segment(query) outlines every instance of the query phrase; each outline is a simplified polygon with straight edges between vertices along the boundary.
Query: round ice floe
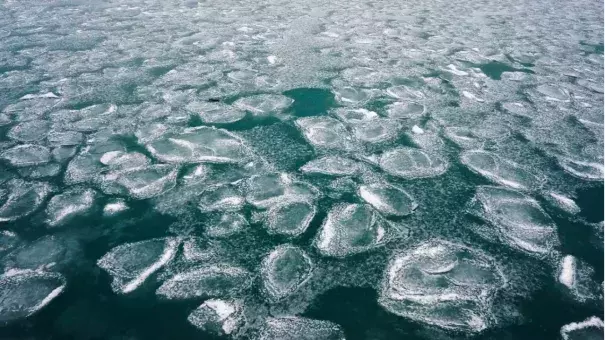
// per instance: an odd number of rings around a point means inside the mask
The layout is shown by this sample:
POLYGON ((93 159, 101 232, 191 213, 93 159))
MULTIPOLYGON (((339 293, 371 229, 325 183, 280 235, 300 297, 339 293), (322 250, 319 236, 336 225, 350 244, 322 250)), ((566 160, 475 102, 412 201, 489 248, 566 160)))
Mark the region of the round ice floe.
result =
POLYGON ((344 70, 342 73, 343 78, 349 82, 349 83, 357 86, 370 87, 374 86, 381 82, 383 77, 381 73, 371 68, 365 67, 354 67, 344 70))
POLYGON ((3 259, 2 264, 5 271, 29 269, 27 270, 45 270, 52 269, 59 270, 70 262, 78 249, 78 244, 64 241, 65 240, 53 235, 49 236, 44 236, 30 243, 24 245, 14 250, 3 259))
POLYGON ((316 210, 315 206, 308 202, 304 201, 287 201, 275 205, 270 208, 268 212, 268 216, 266 225, 269 233, 290 236, 298 236, 305 232, 314 216, 315 216, 316 210))
POLYGON ((64 181, 68 184, 74 184, 88 182, 95 179, 103 169, 103 165, 96 159, 94 155, 84 153, 73 158, 69 163, 65 172, 64 181))
POLYGON ((202 212, 225 211, 236 211, 241 209, 245 203, 245 200, 236 188, 230 185, 225 185, 207 190, 202 193, 198 207, 202 212))
POLYGON ((424 105, 420 104, 416 102, 396 102, 389 105, 388 104, 386 112, 388 117, 392 119, 414 119, 423 116, 426 110, 424 105))
POLYGON ((221 215, 217 218, 211 221, 205 230, 206 235, 210 237, 217 238, 228 237, 243 231, 249 225, 244 215, 237 213, 226 213, 221 215))
POLYGON ((125 201, 121 199, 117 199, 109 202, 104 206, 103 211, 103 215, 106 216, 112 216, 120 213, 121 212, 128 210, 129 208, 125 201))
POLYGON ((316 147, 330 149, 349 150, 352 148, 351 137, 343 124, 339 121, 333 118, 327 117, 305 117, 297 120, 296 124, 299 128, 307 141, 316 147))
POLYGON ((379 211, 384 214, 398 216, 403 216, 411 214, 418 206, 414 199, 406 192, 389 184, 376 183, 372 184, 359 186, 358 195, 369 204, 379 211))
POLYGON ((264 329, 261 331, 260 340, 283 340, 288 339, 311 340, 345 340, 344 332, 340 326, 329 321, 310 319, 302 317, 271 317, 266 320, 264 329))
POLYGON ((592 298, 598 294, 599 287, 592 279, 594 271, 589 265, 579 260, 575 257, 571 255, 567 255, 562 258, 558 266, 557 277, 558 282, 565 286, 571 292, 575 299, 582 301, 592 298))
POLYGON ((9 149, 1 153, 0 157, 9 163, 13 166, 19 167, 37 165, 46 163, 50 161, 50 153, 49 149, 43 146, 30 144, 22 144, 9 149))
POLYGON ((191 313, 188 317, 189 322, 196 327, 212 334, 219 336, 230 335, 237 331, 244 323, 245 319, 242 302, 237 300, 227 300, 211 299, 206 301, 191 313))
POLYGON ((351 87, 342 87, 333 91, 337 100, 342 103, 346 105, 346 104, 353 105, 363 103, 367 101, 372 98, 372 94, 369 90, 355 88, 351 87))
POLYGON ((357 174, 360 171, 361 167, 359 163, 351 159, 339 156, 326 156, 311 161, 302 166, 300 170, 305 173, 314 173, 337 176, 349 176, 357 174))
POLYGON ((153 197, 158 196, 171 189, 176 185, 176 181, 178 169, 173 166, 164 164, 160 164, 121 170, 117 170, 109 172, 102 177, 104 186, 114 185, 123 189, 127 194, 136 199, 147 199, 153 197))
POLYGON ((73 131, 51 131, 48 135, 47 139, 51 145, 58 146, 72 146, 81 144, 84 138, 82 133, 73 131))
POLYGON ((527 190, 539 186, 541 181, 535 176, 530 173, 517 164, 511 161, 503 159, 492 153, 481 150, 474 150, 462 153, 460 157, 462 163, 466 165, 472 171, 479 174, 496 183, 516 189, 523 190, 527 190))
POLYGON ((249 151, 239 137, 225 130, 208 127, 187 128, 184 132, 177 134, 168 134, 159 139, 152 142, 146 146, 148 151, 155 157, 163 162, 172 163, 199 163, 203 162, 218 163, 238 163, 246 161, 249 157, 249 151))
POLYGON ((255 115, 261 116, 273 113, 280 113, 291 105, 295 101, 292 99, 283 95, 269 94, 261 94, 238 99, 232 104, 238 108, 250 112, 255 115))
POLYGON ((400 126, 398 122, 390 119, 378 118, 370 121, 360 122, 351 124, 354 136, 359 140, 371 143, 377 143, 392 140, 397 137, 400 129, 400 126))
POLYGON ((466 127, 446 127, 444 130, 445 137, 455 143, 460 147, 464 149, 471 149, 480 147, 484 142, 474 134, 472 130, 466 127))
POLYGON ((595 162, 579 160, 574 159, 565 157, 558 158, 558 163, 561 167, 565 171, 570 174, 581 179, 591 181, 604 181, 604 167, 602 162, 595 162))
POLYGON ((548 84, 545 84, 537 86, 536 90, 545 97, 546 100, 562 102, 566 102, 570 101, 569 93, 563 89, 555 85, 548 84))
POLYGON ((477 332, 489 327, 491 321, 490 298, 494 292, 505 285, 505 278, 493 259, 482 252, 462 245, 440 240, 431 240, 416 247, 407 252, 394 255, 388 265, 380 294, 379 303, 390 312, 414 320, 443 328, 462 331, 477 332))
POLYGON ((44 139, 49 130, 49 125, 48 121, 42 120, 34 120, 30 121, 24 122, 13 127, 7 134, 8 137, 15 140, 23 142, 31 142, 39 140, 44 139))
POLYGON ((338 118, 345 123, 349 124, 351 123, 362 122, 371 120, 375 119, 379 117, 376 112, 360 108, 361 109, 343 108, 339 108, 334 111, 334 113, 338 118))
POLYGON ((247 202, 258 208, 267 208, 276 204, 288 201, 311 201, 317 196, 317 189, 303 182, 295 182, 286 174, 278 174, 273 173, 269 174, 251 176, 246 182, 246 198, 247 202))
POLYGON ((388 226, 386 222, 380 218, 369 205, 359 204, 339 204, 330 210, 322 226, 315 239, 315 245, 324 256, 343 257, 354 254, 364 252, 382 245, 388 238, 388 226))
POLYGON ((555 224, 551 219, 542 209, 537 201, 519 192, 502 187, 484 186, 478 186, 475 198, 480 205, 480 215, 496 227, 500 238, 510 246, 537 255, 547 255, 558 242, 555 224))
POLYGON ((203 123, 212 124, 222 124, 233 123, 238 121, 245 117, 246 113, 245 111, 232 107, 228 105, 210 102, 197 102, 197 101, 188 104, 185 108, 189 111, 198 115, 203 123))
POLYGON ((228 296, 244 289, 248 288, 251 284, 250 273, 241 268, 227 265, 218 265, 216 266, 204 267, 177 274, 173 277, 165 282, 157 289, 156 294, 168 299, 187 299, 207 297, 217 297, 228 296))
POLYGON ((422 150, 408 147, 401 147, 385 152, 380 159, 380 166, 383 170, 392 175, 410 179, 415 178, 425 178, 438 176, 446 172, 449 166, 448 162, 440 156, 435 154, 429 154, 422 150))
POLYGON ((404 85, 399 85, 397 86, 389 87, 386 91, 388 95, 394 98, 398 99, 417 100, 423 99, 426 97, 422 91, 414 89, 404 85))
POLYGON ((336 176, 349 176, 357 174, 361 169, 361 165, 357 162, 349 158, 338 156, 325 156, 311 161, 301 167, 300 170, 305 173, 315 173, 336 176))
POLYGON ((6 187, 8 190, 8 194, 5 201, 0 199, 1 204, 0 209, 0 222, 7 221, 12 221, 30 214, 36 210, 50 193, 50 187, 47 183, 31 182, 26 182, 19 179, 15 179, 6 183, 6 187))
POLYGON ((132 243, 123 244, 112 249, 97 262, 98 266, 105 270, 112 276, 113 280, 111 285, 114 292, 123 293, 129 293, 135 290, 149 278, 153 274, 173 259, 177 251, 180 241, 174 238, 163 238, 161 239, 154 239, 132 243))
POLYGON ((573 322, 561 327, 561 337, 565 340, 599 340, 604 338, 603 333, 603 329, 605 326, 602 320, 595 316, 591 316, 591 317, 581 322, 573 322))
POLYGON ((91 189, 71 189, 51 198, 46 208, 46 213, 48 217, 47 222, 50 226, 56 226, 63 223, 76 216, 87 213, 93 206, 96 195, 95 191, 91 189))
POLYGON ((112 169, 126 169, 146 166, 150 163, 150 159, 144 155, 137 152, 127 153, 120 151, 110 151, 103 154, 100 159, 100 162, 105 165, 112 169))
POLYGON ((264 287, 271 300, 279 300, 291 294, 304 284, 311 276, 313 268, 313 264, 309 256, 300 248, 290 245, 281 245, 275 249, 263 259, 261 266, 261 275, 264 287))
POLYGON ((66 285, 66 281, 62 275, 54 273, 47 273, 24 271, 12 275, 6 274, 0 277, 0 322, 4 323, 14 321, 25 318, 35 313, 43 308, 63 292, 66 285))

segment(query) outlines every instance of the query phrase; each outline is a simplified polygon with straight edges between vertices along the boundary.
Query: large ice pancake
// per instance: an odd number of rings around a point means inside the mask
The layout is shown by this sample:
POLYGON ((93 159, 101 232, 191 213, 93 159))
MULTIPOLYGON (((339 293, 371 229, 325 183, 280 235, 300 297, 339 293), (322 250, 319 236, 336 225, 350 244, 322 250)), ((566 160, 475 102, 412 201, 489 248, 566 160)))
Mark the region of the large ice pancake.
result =
POLYGON ((23 245, 15 249, 2 258, 1 263, 2 270, 6 271, 19 270, 60 270, 66 268, 75 258, 75 256, 80 249, 77 242, 53 235, 47 235, 23 245))
POLYGON ((238 121, 245 117, 246 113, 245 111, 223 104, 208 102, 196 102, 198 101, 187 104, 186 110, 199 116, 202 122, 208 124, 222 124, 233 123, 238 121))
POLYGON ((9 138, 23 142, 31 142, 39 140, 44 139, 49 130, 49 125, 48 121, 42 120, 33 120, 31 121, 23 122, 13 127, 7 134, 9 138))
POLYGON ((112 276, 113 280, 111 285, 114 292, 121 293, 129 293, 135 290, 141 285, 153 274, 164 266, 173 259, 177 251, 180 241, 175 238, 161 238, 131 243, 123 244, 112 249, 97 262, 98 266, 105 270, 112 276))
POLYGON ((172 165, 166 164, 158 164, 140 167, 111 171, 102 176, 102 186, 104 191, 111 193, 125 193, 136 199, 146 199, 158 196, 175 187, 178 173, 178 168, 172 165))
POLYGON ((496 235, 504 242, 514 248, 540 256, 548 255, 558 242, 556 227, 552 220, 540 206, 536 200, 517 191, 503 187, 485 186, 478 186, 476 192, 475 199, 479 205, 477 213, 497 230, 496 235))
POLYGON ((491 320, 491 304, 490 299, 494 292, 506 285, 506 279, 493 259, 482 252, 462 245, 441 240, 430 240, 404 253, 395 254, 390 261, 383 281, 379 302, 383 307, 392 313, 425 323, 448 329, 463 331, 477 332, 489 327, 491 320))
POLYGON ((581 322, 573 322, 565 325, 561 327, 560 332, 561 336, 563 340, 600 340, 604 339, 604 325, 603 320, 596 316, 592 316, 581 322))
POLYGON ((387 106, 387 116, 392 119, 416 119, 421 117, 425 114, 426 110, 425 105, 415 102, 411 101, 409 102, 396 102, 387 106))
POLYGON ((230 335, 234 333, 244 324, 245 320, 242 301, 236 300, 231 300, 209 299, 192 312, 188 317, 189 322, 196 327, 212 334, 220 336, 230 335))
POLYGON ((307 281, 311 276, 313 268, 313 264, 309 256, 300 248, 290 245, 282 245, 276 248, 263 259, 261 266, 261 275, 264 287, 270 299, 275 300, 279 300, 284 298, 293 293, 307 281))
POLYGON ((362 168, 361 164, 349 158, 338 156, 325 156, 310 161, 301 167, 300 170, 305 173, 315 173, 336 176, 347 176, 354 175, 360 172, 362 168))
POLYGON ((49 184, 38 182, 28 182, 18 179, 14 179, 6 183, 6 187, 8 192, 6 198, 0 196, 0 222, 17 220, 18 219, 26 216, 37 210, 50 192, 51 188, 49 184))
POLYGON ((249 272, 242 268, 229 265, 215 265, 194 269, 178 274, 166 281, 157 289, 156 294, 167 299, 189 299, 209 297, 218 297, 229 296, 249 287, 251 283, 249 272))
POLYGON ((264 175, 256 175, 249 178, 245 183, 246 199, 247 202, 258 208, 267 208, 282 203, 292 201, 312 201, 317 195, 317 189, 307 183, 300 181, 295 181, 290 175, 286 174, 269 173, 264 175))
POLYGON ((316 213, 316 207, 311 203, 304 201, 287 201, 275 205, 269 209, 266 224, 269 233, 290 236, 298 236, 305 232, 316 213))
POLYGON ((5 323, 26 318, 40 310, 50 303, 58 296, 62 293, 66 285, 66 280, 62 275, 54 273, 47 273, 27 271, 0 276, 0 323, 5 323))
POLYGON ((506 160, 492 153, 481 150, 465 151, 460 158, 462 163, 466 165, 471 170, 498 184, 521 190, 526 190, 538 187, 541 182, 538 178, 514 162, 506 160))
POLYGON ((339 204, 330 210, 321 228, 316 236, 314 243, 320 253, 326 256, 339 257, 343 257, 367 251, 380 246, 389 239, 389 226, 369 205, 361 204, 339 204))
POLYGON ((558 157, 558 163, 563 170, 572 175, 581 179, 589 181, 603 181, 605 173, 603 163, 589 160, 585 160, 577 159, 570 157, 558 157))
POLYGON ((199 208, 202 212, 225 211, 236 211, 241 209, 245 203, 245 200, 236 188, 230 185, 224 185, 218 187, 212 188, 203 192, 200 198, 199 208))
POLYGON ((167 134, 156 140, 146 145, 147 150, 156 158, 161 161, 169 163, 199 163, 203 162, 216 163, 243 163, 250 159, 250 151, 239 137, 234 134, 223 129, 218 129, 210 127, 197 127, 185 129, 182 133, 173 133, 167 134))
POLYGON ((432 153, 430 154, 422 150, 408 147, 401 147, 385 152, 380 159, 380 167, 389 174, 407 179, 435 177, 441 175, 447 171, 449 164, 446 160, 439 155, 432 153))
POLYGON ((46 163, 50 161, 51 157, 49 149, 41 145, 27 144, 20 144, 1 153, 0 157, 9 163, 13 166, 17 167, 32 166, 46 163))
POLYGON ((323 149, 351 150, 353 147, 352 139, 343 123, 333 118, 320 116, 322 117, 307 117, 298 119, 296 123, 306 140, 315 147, 323 149))
POLYGON ((66 222, 76 216, 86 214, 93 206, 97 192, 91 189, 71 189, 51 198, 46 208, 46 213, 48 217, 47 222, 50 226, 56 226, 66 222))
POLYGON ((303 340, 345 340, 344 332, 340 326, 329 321, 311 319, 302 317, 290 316, 292 317, 271 317, 266 320, 264 329, 261 331, 260 340, 288 340, 292 339, 303 340))
POLYGON ((294 101, 293 99, 282 95, 268 94, 264 94, 260 95, 256 95, 242 98, 237 100, 233 105, 238 108, 252 113, 253 115, 262 116, 270 114, 276 114, 280 113, 289 107, 294 101))
POLYGON ((369 204, 373 206, 377 210, 386 215, 403 216, 411 214, 418 206, 414 199, 405 191, 389 184, 383 183, 372 183, 374 184, 363 185, 358 188, 358 195, 369 204))
POLYGON ((557 271, 557 279, 559 283, 566 287, 575 299, 579 301, 584 301, 588 299, 592 299, 597 296, 600 290, 598 284, 593 281, 594 271, 589 265, 582 261, 571 255, 566 255, 560 260, 557 271))

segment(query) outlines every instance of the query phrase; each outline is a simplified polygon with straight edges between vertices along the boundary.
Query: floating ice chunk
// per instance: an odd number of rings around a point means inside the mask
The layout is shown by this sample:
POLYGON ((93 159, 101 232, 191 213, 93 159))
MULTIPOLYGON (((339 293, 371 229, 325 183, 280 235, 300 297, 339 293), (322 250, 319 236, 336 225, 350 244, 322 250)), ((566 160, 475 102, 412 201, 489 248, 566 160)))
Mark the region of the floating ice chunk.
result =
POLYGON ((288 317, 271 317, 266 320, 266 324, 260 335, 260 340, 283 340, 287 339, 310 340, 345 340, 344 332, 340 326, 332 322, 323 320, 318 320, 301 317, 290 316, 288 317))
POLYGON ((234 102, 233 105, 238 108, 252 113, 253 115, 262 116, 274 113, 280 113, 288 108, 294 101, 294 100, 283 95, 269 94, 260 94, 262 95, 257 95, 241 98, 234 102))
POLYGON ((6 274, 0 277, 0 322, 5 323, 14 321, 26 318, 40 310, 61 294, 65 288, 66 284, 65 278, 61 274, 25 271, 10 275, 6 274))
POLYGON ((370 87, 378 85, 382 81, 384 77, 380 72, 368 67, 355 67, 344 70, 342 73, 343 78, 351 84, 358 86, 366 87, 370 87))
POLYGON ((20 98, 20 100, 24 100, 39 99, 39 98, 46 99, 56 99, 60 97, 51 92, 46 92, 48 93, 34 94, 27 94, 20 98))
POLYGON ((173 166, 164 164, 159 164, 122 170, 111 171, 103 176, 104 185, 114 184, 122 188, 132 197, 136 199, 147 199, 153 197, 158 196, 171 189, 176 185, 176 181, 178 169, 173 166))
POLYGON ((574 200, 561 194, 553 192, 552 191, 549 195, 549 196, 555 204, 563 210, 571 214, 576 214, 580 212, 580 208, 577 205, 574 200))
POLYGON ((580 160, 564 157, 558 158, 558 163, 564 171, 574 176, 584 180, 593 181, 604 181, 604 167, 602 163, 593 162, 580 160))
POLYGON ((103 211, 104 216, 112 216, 124 211, 128 210, 129 208, 125 201, 121 199, 117 199, 109 202, 104 206, 103 211))
POLYGON ((20 238, 13 232, 6 230, 2 231, 0 231, 0 256, 2 256, 10 251, 17 246, 20 240, 20 238))
POLYGON ((479 174, 496 183, 516 189, 523 190, 528 190, 539 186, 541 182, 538 178, 524 169, 519 165, 511 161, 503 159, 492 153, 481 150, 474 150, 462 153, 460 157, 462 163, 466 165, 472 171, 479 174))
POLYGON ((383 245, 388 238, 388 226, 386 222, 380 218, 369 205, 357 204, 339 204, 330 210, 322 226, 315 239, 315 245, 322 255, 334 257, 343 257, 354 254, 364 252, 383 245))
POLYGON ((424 93, 420 90, 416 90, 404 85, 399 85, 397 86, 389 87, 386 91, 387 94, 392 97, 397 99, 418 100, 424 99, 425 97, 424 93))
POLYGON ((466 127, 446 127, 444 130, 445 137, 455 143, 460 147, 464 149, 469 149, 478 148, 483 145, 483 141, 479 137, 474 134, 472 130, 466 127))
POLYGON ((183 184, 187 186, 194 185, 204 182, 207 178, 210 170, 208 166, 203 164, 201 164, 186 170, 181 179, 183 184))
POLYGON ((563 340, 596 340, 603 339, 604 325, 603 320, 595 316, 593 316, 581 322, 573 322, 565 325, 560 329, 560 333, 563 340))
POLYGON ((411 214, 418 206, 414 199, 406 192, 389 184, 373 183, 375 184, 363 185, 358 188, 358 195, 369 204, 379 211, 384 214, 398 216, 403 216, 411 214))
POLYGON ((251 70, 238 70, 236 71, 228 72, 227 77, 237 82, 246 83, 252 83, 256 77, 258 73, 258 72, 251 70))
POLYGON ((412 132, 415 134, 424 134, 424 130, 417 125, 414 125, 412 128, 412 132))
POLYGON ((206 235, 210 237, 217 238, 230 237, 228 236, 234 235, 243 231, 249 225, 244 215, 237 213, 225 213, 220 216, 217 220, 213 220, 210 225, 207 226, 205 230, 206 235))
POLYGON ((45 138, 49 130, 49 125, 48 121, 42 120, 33 120, 31 121, 23 122, 13 127, 7 134, 8 137, 15 140, 23 142, 31 142, 40 140, 45 138))
POLYGON ((580 301, 584 301, 595 297, 599 290, 599 286, 591 279, 595 272, 589 265, 579 260, 575 257, 571 255, 567 255, 561 259, 558 267, 557 276, 558 282, 567 287, 575 298, 580 301))
POLYGON ((359 89, 351 87, 343 87, 338 89, 332 90, 335 94, 336 99, 340 102, 344 104, 358 104, 363 103, 371 99, 372 95, 370 91, 363 89, 359 89))
POLYGON ((112 249, 97 262, 98 266, 105 270, 112 276, 113 280, 111 285, 114 292, 119 293, 130 293, 136 289, 141 285, 153 274, 173 259, 177 251, 180 241, 174 238, 161 238, 120 245, 112 249))
POLYGON ((19 167, 37 165, 46 163, 50 161, 50 152, 48 148, 40 145, 26 144, 18 145, 1 153, 0 157, 8 162, 13 166, 19 167))
POLYGON ((73 158, 69 163, 65 172, 64 180, 68 185, 93 181, 103 169, 103 164, 99 162, 97 158, 93 154, 84 153, 73 158))
POLYGON ((484 102, 484 100, 478 97, 474 94, 470 92, 462 90, 462 94, 465 98, 479 102, 484 102))
POLYGON ((312 201, 317 195, 317 189, 303 182, 299 182, 293 181, 287 174, 267 174, 265 175, 256 175, 249 178, 246 183, 246 198, 247 202, 258 208, 267 208, 277 204, 289 201, 312 201))
POLYGON ((300 248, 290 245, 281 245, 275 249, 263 259, 261 266, 261 274, 265 290, 272 300, 280 300, 290 295, 302 286, 311 276, 313 269, 313 264, 309 256, 300 248))
POLYGON ((14 179, 6 182, 6 187, 8 190, 8 195, 6 199, 0 207, 0 222, 17 220, 30 214, 39 208, 50 192, 51 188, 48 184, 37 182, 28 182, 18 179, 14 179))
POLYGON ((337 108, 334 112, 337 118, 338 118, 345 123, 351 123, 362 122, 371 120, 375 119, 379 117, 376 112, 360 108, 361 109, 341 108, 337 108))
POLYGON ((155 157, 161 161, 171 163, 199 163, 203 162, 218 163, 239 163, 244 162, 249 159, 249 151, 239 137, 225 130, 208 127, 187 128, 183 133, 177 134, 169 134, 158 140, 152 142, 146 146, 148 151, 155 157))
POLYGON ((538 86, 537 86, 536 90, 541 94, 545 96, 547 100, 561 102, 569 102, 570 100, 569 94, 563 89, 555 85, 547 84, 543 84, 538 86))
POLYGON ((475 198, 480 205, 480 215, 496 227, 498 231, 497 236, 510 246, 539 256, 543 256, 551 252, 552 248, 557 244, 556 226, 549 216, 543 211, 537 201, 519 192, 502 187, 484 186, 478 186, 475 198))
POLYGON ((60 173, 61 169, 60 165, 56 163, 47 163, 42 165, 20 168, 16 171, 23 177, 34 179, 38 179, 48 177, 52 177, 56 176, 60 173))
POLYGON ((48 135, 47 139, 51 145, 58 146, 72 146, 81 144, 83 140, 83 134, 79 132, 73 131, 66 131, 62 132, 56 131, 51 131, 48 135))
POLYGON ((245 200, 236 188, 230 185, 222 186, 207 190, 203 192, 198 207, 202 212, 225 211, 236 211, 241 209, 245 205, 245 200))
POLYGON ((444 69, 444 71, 446 71, 458 76, 468 76, 469 73, 458 69, 455 65, 451 64, 447 65, 447 69, 444 69))
POLYGON ((58 270, 65 266, 72 260, 80 246, 76 243, 71 243, 52 235, 48 236, 44 236, 30 243, 24 245, 14 250, 3 259, 4 270, 44 270, 53 269, 58 270))
POLYGON ((384 142, 395 139, 398 135, 400 130, 400 125, 398 121, 382 118, 378 118, 370 121, 361 122, 350 124, 353 130, 353 134, 357 139, 365 142, 374 143, 384 142))
POLYGON ((149 158, 142 154, 137 152, 125 153, 121 151, 111 151, 103 154, 100 159, 100 162, 106 165, 111 169, 127 169, 147 166, 150 162, 149 158))
POLYGON ((405 253, 395 254, 390 261, 384 277, 379 299, 379 304, 392 313, 425 323, 447 329, 462 331, 478 332, 490 326, 491 312, 490 296, 506 284, 506 279, 493 259, 482 252, 465 246, 440 240, 430 240, 405 253))
POLYGON ((250 273, 243 269, 238 267, 224 265, 199 268, 178 274, 165 282, 157 289, 156 294, 168 299, 187 299, 209 297, 216 297, 227 296, 247 288, 251 285, 250 273))
POLYGON ((66 146, 64 147, 57 147, 52 150, 52 156, 54 161, 61 163, 67 161, 75 155, 77 150, 76 147, 66 146))
POLYGON ((50 226, 56 226, 64 223, 74 217, 80 215, 87 213, 92 207, 97 193, 91 189, 71 189, 51 198, 46 208, 46 213, 48 217, 47 222, 50 226))
POLYGON ((302 166, 300 170, 305 173, 314 173, 337 176, 348 176, 357 174, 362 169, 359 163, 351 159, 339 156, 326 156, 311 161, 302 166))
POLYGON ((272 65, 276 63, 278 59, 277 58, 276 56, 271 55, 267 57, 267 61, 272 65))
POLYGON ((197 114, 203 123, 210 124, 222 124, 233 123, 238 121, 245 117, 246 113, 245 111, 224 104, 209 102, 192 102, 185 107, 189 112, 197 114))
POLYGON ((446 172, 449 166, 448 162, 440 156, 436 154, 429 154, 422 150, 406 147, 399 147, 383 153, 380 159, 380 166, 383 170, 392 175, 407 178, 422 178, 435 177, 441 175, 446 172))
POLYGON ((395 102, 395 103, 388 105, 386 112, 388 117, 392 119, 415 119, 421 117, 425 114, 426 110, 425 106, 416 102, 395 102))
POLYGON ((237 300, 225 300, 211 299, 206 301, 195 310, 188 316, 188 321, 196 327, 212 334, 219 336, 230 335, 237 331, 244 324, 245 319, 242 302, 237 300))
POLYGON ((303 134, 306 140, 314 146, 317 147, 329 149, 350 150, 352 147, 351 139, 344 125, 339 121, 335 119, 327 117, 305 117, 297 120, 296 124, 303 134))
POLYGON ((269 209, 267 221, 267 226, 269 233, 290 236, 298 236, 305 232, 314 216, 315 216, 316 210, 315 206, 305 201, 288 201, 276 204, 269 209))

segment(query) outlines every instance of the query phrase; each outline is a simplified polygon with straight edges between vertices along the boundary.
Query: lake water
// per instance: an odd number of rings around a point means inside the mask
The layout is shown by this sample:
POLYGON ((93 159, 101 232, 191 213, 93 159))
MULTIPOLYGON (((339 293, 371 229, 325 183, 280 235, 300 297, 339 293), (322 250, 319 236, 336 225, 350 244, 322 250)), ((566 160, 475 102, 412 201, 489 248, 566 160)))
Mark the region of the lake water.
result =
POLYGON ((0 273, 0 339, 527 339, 603 339, 603 161, 603 4, 589 1, 356 1, 76 1, 0 1, 0 273))

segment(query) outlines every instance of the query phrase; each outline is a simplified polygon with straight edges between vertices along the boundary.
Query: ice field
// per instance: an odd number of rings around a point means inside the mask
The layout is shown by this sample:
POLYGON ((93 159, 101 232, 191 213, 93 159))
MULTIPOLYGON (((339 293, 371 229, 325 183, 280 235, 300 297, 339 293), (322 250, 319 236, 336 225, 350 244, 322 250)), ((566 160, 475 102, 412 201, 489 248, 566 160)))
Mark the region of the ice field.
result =
POLYGON ((439 0, 379 1, 51 0, 0 0, 0 339, 84 339, 135 340, 158 339, 366 340, 537 339, 586 340, 603 339, 604 221, 603 3, 599 1, 439 0))

